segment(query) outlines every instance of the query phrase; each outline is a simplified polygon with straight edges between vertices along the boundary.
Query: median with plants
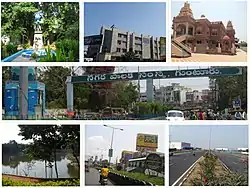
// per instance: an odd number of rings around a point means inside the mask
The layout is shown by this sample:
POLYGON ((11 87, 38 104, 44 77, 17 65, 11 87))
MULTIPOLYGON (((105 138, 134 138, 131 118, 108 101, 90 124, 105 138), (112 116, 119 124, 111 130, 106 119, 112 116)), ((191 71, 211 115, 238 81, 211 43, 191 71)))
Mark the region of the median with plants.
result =
POLYGON ((201 157, 191 172, 186 178, 182 184, 184 186, 247 186, 248 184, 248 177, 246 173, 246 175, 234 173, 225 168, 222 163, 218 158, 218 157, 214 155, 211 153, 207 153, 202 157, 201 157))

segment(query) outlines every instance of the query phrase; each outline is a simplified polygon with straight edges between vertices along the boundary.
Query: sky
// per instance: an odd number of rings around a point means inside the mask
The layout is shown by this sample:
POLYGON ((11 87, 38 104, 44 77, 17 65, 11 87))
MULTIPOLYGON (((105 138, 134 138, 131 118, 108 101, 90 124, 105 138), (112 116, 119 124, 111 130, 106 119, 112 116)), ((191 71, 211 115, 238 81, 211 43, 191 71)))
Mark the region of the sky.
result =
MULTIPOLYGON (((154 84, 157 89, 160 87, 158 86, 167 86, 172 84, 170 83, 180 83, 180 84, 189 88, 193 88, 191 89, 196 90, 208 89, 209 87, 209 78, 207 77, 200 77, 198 78, 171 79, 156 79, 154 80, 154 84)), ((175 70, 179 68, 180 69, 193 69, 204 68, 208 68, 208 66, 199 67, 191 66, 187 67, 165 66, 166 67, 160 66, 155 67, 147 66, 142 66, 144 67, 139 67, 140 72, 144 71, 161 70, 175 70)), ((116 67, 116 72, 138 72, 138 67, 136 66, 132 67, 116 67)), ((142 81, 140 81, 140 91, 142 92, 146 92, 146 80, 142 81)), ((138 81, 134 81, 134 83, 138 84, 138 81)))
POLYGON ((191 146, 195 147, 199 147, 207 149, 209 148, 210 126, 211 128, 211 148, 229 148, 231 149, 244 148, 248 147, 248 126, 246 125, 223 125, 219 124, 221 125, 171 125, 169 130, 170 140, 170 141, 174 142, 176 141, 191 143, 191 146))
MULTIPOLYGON (((229 20, 231 20, 236 33, 236 37, 240 39, 240 41, 247 41, 247 1, 233 0, 220 0, 214 1, 208 0, 204 0, 202 1, 196 1, 190 2, 190 6, 193 12, 194 18, 197 19, 201 17, 201 15, 205 15, 208 20, 213 21, 221 21, 223 22, 225 26, 229 20)), ((184 5, 184 1, 180 2, 176 2, 172 1, 171 14, 171 19, 179 14, 180 10, 184 5)))
POLYGON ((95 35, 100 34, 100 29, 102 25, 108 27, 112 26, 113 24, 118 28, 123 31, 127 31, 134 32, 137 34, 142 34, 156 36, 154 37, 166 36, 166 7, 165 3, 145 3, 147 2, 139 3, 125 3, 121 2, 119 3, 108 2, 104 3, 84 3, 84 36, 95 35))
MULTIPOLYGON (((134 151, 136 150, 136 137, 138 133, 158 134, 158 148, 157 152, 165 152, 165 143, 164 139, 166 134, 165 133, 165 128, 164 124, 156 124, 152 125, 144 124, 140 125, 136 124, 127 124, 121 123, 124 125, 117 126, 109 125, 111 126, 124 129, 125 131, 115 130, 114 134, 113 145, 114 152, 112 162, 115 162, 117 157, 119 159, 121 158, 121 154, 123 150, 134 151)), ((108 150, 110 146, 112 134, 112 128, 103 127, 105 126, 101 125, 86 125, 85 132, 85 156, 95 156, 97 155, 100 160, 101 155, 103 154, 104 159, 108 159, 108 150)))
POLYGON ((11 140, 15 140, 17 143, 21 143, 26 144, 32 141, 30 140, 22 140, 22 136, 18 136, 20 128, 16 125, 18 124, 8 123, 4 123, 1 128, 0 137, 1 143, 7 143, 11 140))

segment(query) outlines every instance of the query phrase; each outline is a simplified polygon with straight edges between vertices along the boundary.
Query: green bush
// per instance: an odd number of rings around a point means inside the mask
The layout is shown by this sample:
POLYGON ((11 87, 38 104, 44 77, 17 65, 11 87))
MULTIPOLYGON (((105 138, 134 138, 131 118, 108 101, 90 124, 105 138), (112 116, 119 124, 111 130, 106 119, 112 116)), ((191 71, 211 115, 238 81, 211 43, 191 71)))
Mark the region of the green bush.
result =
POLYGON ((46 181, 38 183, 28 182, 12 180, 8 178, 3 178, 2 181, 2 185, 5 186, 80 186, 80 179, 76 180, 72 180, 58 181, 46 181))
POLYGON ((151 102, 139 102, 134 106, 133 111, 137 114, 153 114, 158 115, 165 114, 167 111, 173 109, 170 107, 159 103, 151 102), (139 112, 138 110, 139 108, 139 112))
POLYGON ((110 170, 113 172, 119 174, 124 175, 133 179, 139 180, 154 184, 155 185, 164 185, 165 183, 165 181, 163 177, 152 176, 144 174, 145 173, 133 172, 120 171, 116 170, 110 170))
POLYGON ((247 173, 244 175, 235 173, 225 172, 224 174, 216 175, 216 165, 218 162, 218 157, 214 155, 207 153, 204 156, 204 161, 199 163, 201 167, 200 178, 196 178, 191 181, 193 186, 247 186, 248 184, 248 177, 247 173), (206 178, 206 182, 205 180, 204 178, 206 178))
POLYGON ((18 49, 18 45, 12 44, 3 45, 3 44, 2 42, 1 49, 1 59, 3 59, 16 53, 17 51, 18 53, 17 47, 18 49))
POLYGON ((60 40, 55 43, 57 49, 60 49, 61 53, 67 56, 69 62, 71 62, 78 61, 79 59, 79 41, 75 40, 60 40))
POLYGON ((74 40, 63 40, 56 42, 56 55, 55 55, 51 53, 51 49, 49 46, 46 50, 47 55, 46 56, 39 59, 39 62, 74 62, 79 61, 79 42, 74 40))

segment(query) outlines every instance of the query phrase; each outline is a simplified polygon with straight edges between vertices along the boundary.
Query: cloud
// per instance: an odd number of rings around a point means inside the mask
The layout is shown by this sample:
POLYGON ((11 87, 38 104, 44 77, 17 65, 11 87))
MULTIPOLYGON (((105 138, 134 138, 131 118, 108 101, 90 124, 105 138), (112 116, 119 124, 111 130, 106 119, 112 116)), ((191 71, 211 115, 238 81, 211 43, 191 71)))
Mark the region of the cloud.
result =
POLYGON ((86 151, 86 155, 94 156, 98 155, 96 156, 101 156, 103 154, 105 156, 107 155, 108 151, 108 150, 110 146, 109 142, 106 140, 105 140, 103 136, 91 136, 86 139, 86 145, 85 147, 86 151))

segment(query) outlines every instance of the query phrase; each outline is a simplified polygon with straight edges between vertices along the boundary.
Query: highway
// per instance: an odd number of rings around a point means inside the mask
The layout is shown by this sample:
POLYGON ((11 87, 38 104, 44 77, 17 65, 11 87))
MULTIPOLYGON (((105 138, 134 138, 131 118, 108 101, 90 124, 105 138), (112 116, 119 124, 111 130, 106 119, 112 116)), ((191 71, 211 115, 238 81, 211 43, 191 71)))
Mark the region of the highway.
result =
MULTIPOLYGON (((180 181, 181 183, 182 177, 179 181, 178 179, 194 164, 199 158, 205 154, 205 151, 196 151, 196 156, 193 156, 192 153, 182 153, 177 155, 170 156, 169 163, 169 184, 172 185, 178 180, 178 184, 175 185, 178 185, 180 181)), ((183 179, 185 177, 184 175, 183 179)))
POLYGON ((238 173, 243 174, 247 173, 247 170, 248 164, 245 163, 241 161, 242 158, 240 157, 248 157, 248 155, 238 154, 229 153, 225 152, 213 152, 214 154, 218 156, 221 161, 233 172, 237 172, 238 173))
MULTIPOLYGON (((89 172, 85 172, 85 185, 98 186, 100 186, 99 180, 100 178, 100 173, 98 172, 99 171, 93 168, 90 168, 90 171, 89 172)), ((108 185, 114 185, 109 181, 108 181, 108 185)))

